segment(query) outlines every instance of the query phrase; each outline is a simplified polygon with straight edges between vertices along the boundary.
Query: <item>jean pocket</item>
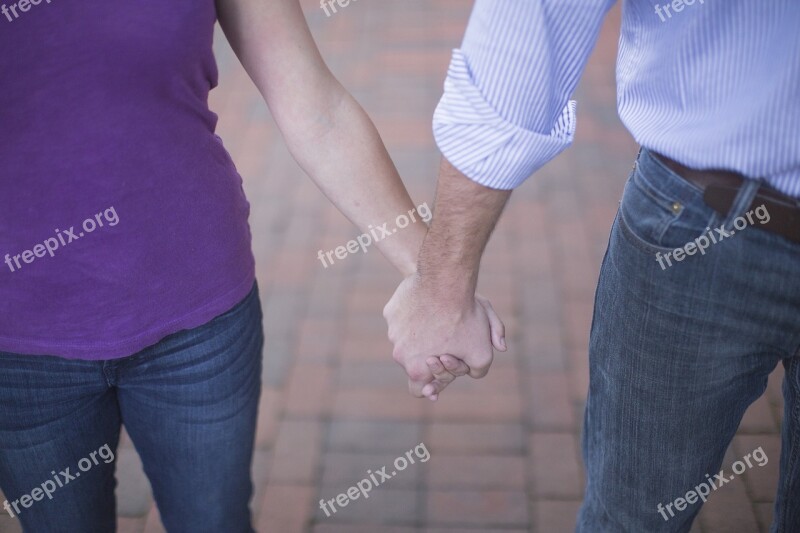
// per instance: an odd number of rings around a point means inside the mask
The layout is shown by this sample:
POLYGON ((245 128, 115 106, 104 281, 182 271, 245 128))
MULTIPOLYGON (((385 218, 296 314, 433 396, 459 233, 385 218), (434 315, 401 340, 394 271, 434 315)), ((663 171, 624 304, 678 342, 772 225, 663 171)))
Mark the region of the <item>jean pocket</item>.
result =
POLYGON ((678 175, 662 175, 646 178, 637 164, 632 172, 625 186, 620 206, 618 219, 621 232, 629 243, 647 253, 665 253, 684 246, 705 234, 708 229, 721 222, 721 217, 703 201, 702 192, 685 182, 678 175), (654 179, 663 180, 654 187, 650 181, 654 179))

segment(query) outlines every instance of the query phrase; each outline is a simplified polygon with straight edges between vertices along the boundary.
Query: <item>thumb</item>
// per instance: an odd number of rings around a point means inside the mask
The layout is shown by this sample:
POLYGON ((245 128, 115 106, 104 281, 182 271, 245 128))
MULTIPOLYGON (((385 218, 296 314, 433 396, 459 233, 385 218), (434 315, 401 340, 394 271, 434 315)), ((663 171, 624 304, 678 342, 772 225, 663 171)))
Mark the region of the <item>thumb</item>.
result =
POLYGON ((505 340, 505 328, 504 324, 496 312, 491 304, 487 299, 481 297, 477 300, 484 308, 487 314, 489 321, 491 337, 494 348, 499 351, 504 352, 508 349, 505 340))

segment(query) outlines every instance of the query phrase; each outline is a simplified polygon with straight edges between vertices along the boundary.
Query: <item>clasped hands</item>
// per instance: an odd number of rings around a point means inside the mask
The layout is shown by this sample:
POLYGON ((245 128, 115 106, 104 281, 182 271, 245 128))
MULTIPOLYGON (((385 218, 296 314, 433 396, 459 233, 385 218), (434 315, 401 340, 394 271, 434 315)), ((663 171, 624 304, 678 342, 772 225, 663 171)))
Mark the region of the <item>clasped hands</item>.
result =
POLYGON ((435 402, 443 390, 458 377, 468 375, 473 378, 482 378, 487 374, 493 361, 494 354, 493 350, 506 351, 504 325, 488 300, 478 294, 447 294, 447 288, 416 273, 404 279, 384 309, 384 316, 387 322, 389 339, 394 345, 393 358, 407 372, 409 393, 418 398, 426 397, 435 402))

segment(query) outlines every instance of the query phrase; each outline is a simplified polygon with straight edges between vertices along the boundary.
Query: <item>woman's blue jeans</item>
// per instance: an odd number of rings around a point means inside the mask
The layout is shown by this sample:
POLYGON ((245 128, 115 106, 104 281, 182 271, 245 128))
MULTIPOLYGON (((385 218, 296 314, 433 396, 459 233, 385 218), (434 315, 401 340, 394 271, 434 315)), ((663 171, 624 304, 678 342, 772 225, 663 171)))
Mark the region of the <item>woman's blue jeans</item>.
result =
POLYGON ((0 512, 17 515, 26 533, 104 533, 116 531, 114 457, 123 423, 140 456, 165 527, 171 533, 252 533, 249 503, 253 491, 250 474, 260 388, 263 337, 258 293, 255 289, 233 309, 198 328, 180 332, 131 357, 106 361, 79 361, 47 356, 25 356, 0 352, 0 486, 8 503, 0 512))
MULTIPOLYGON (((697 492, 708 492, 706 500, 727 489, 716 476, 722 469, 726 478, 736 474, 721 462, 747 407, 765 391, 769 374, 782 362, 785 368, 784 396, 785 400, 781 457, 768 457, 781 465, 772 532, 791 533, 800 531, 800 310, 800 245, 760 229, 759 212, 745 217, 759 182, 747 182, 727 216, 717 214, 704 203, 700 189, 669 170, 654 155, 643 149, 625 188, 599 278, 590 341, 590 389, 585 413, 583 451, 587 474, 586 494, 576 527, 580 533, 625 532, 687 532, 703 501, 697 492), (674 249, 695 242, 675 259, 674 249), (670 252, 671 267, 663 257, 670 252)), ((751 456, 747 467, 761 468, 751 456)))

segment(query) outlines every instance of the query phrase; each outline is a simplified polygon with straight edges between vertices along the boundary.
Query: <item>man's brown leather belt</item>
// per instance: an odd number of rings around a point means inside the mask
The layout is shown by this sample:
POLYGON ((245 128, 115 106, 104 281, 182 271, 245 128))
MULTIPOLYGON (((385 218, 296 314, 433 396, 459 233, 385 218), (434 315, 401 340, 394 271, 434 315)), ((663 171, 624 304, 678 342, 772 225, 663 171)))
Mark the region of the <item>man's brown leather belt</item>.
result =
MULTIPOLYGON (((728 214, 741 187, 747 178, 735 172, 719 170, 696 170, 685 166, 660 154, 656 154, 662 163, 681 177, 697 186, 702 190, 705 203, 724 216, 728 214)), ((763 205, 769 214, 769 221, 763 224, 756 224, 755 227, 778 234, 796 243, 800 243, 800 200, 794 198, 784 194, 762 183, 747 211, 763 205)))

